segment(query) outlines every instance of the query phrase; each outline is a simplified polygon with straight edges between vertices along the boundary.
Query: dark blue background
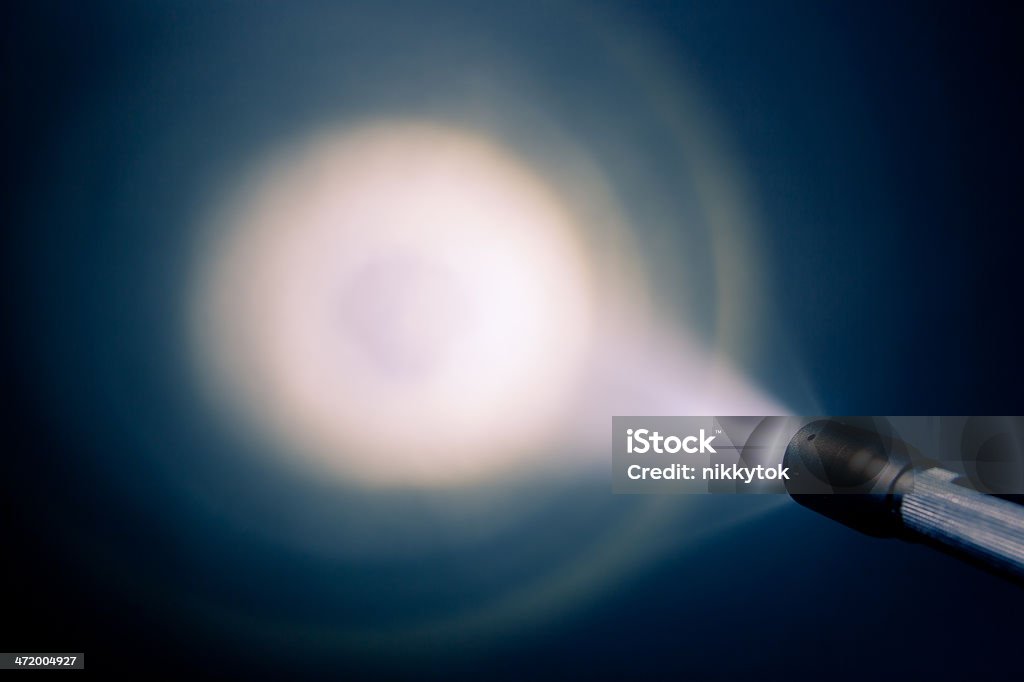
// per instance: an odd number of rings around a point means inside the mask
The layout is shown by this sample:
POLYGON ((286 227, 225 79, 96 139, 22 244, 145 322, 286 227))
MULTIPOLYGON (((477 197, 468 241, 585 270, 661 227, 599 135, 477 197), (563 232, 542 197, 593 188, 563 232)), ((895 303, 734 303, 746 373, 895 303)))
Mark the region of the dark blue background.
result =
MULTIPOLYGON (((4 541, 3 650, 86 650, 93 671, 142 664, 169 669, 280 675, 291 665, 304 672, 524 678, 577 676, 852 679, 1017 679, 1024 595, 1018 587, 922 547, 864 537, 790 503, 664 556, 579 610, 477 649, 472 632, 410 661, 258 645, 241 630, 208 627, 167 607, 181 595, 217 594, 244 613, 305 619, 390 622, 415 597, 415 608, 441 609, 489 588, 473 579, 474 567, 502 566, 515 581, 517 545, 529 546, 531 529, 545 529, 553 542, 592 533, 593 516, 613 518, 636 502, 609 498, 605 481, 582 482, 559 500, 547 502, 522 529, 479 548, 430 555, 417 570, 461 577, 447 589, 427 596, 401 584, 407 567, 327 564, 187 518, 159 483, 164 442, 147 443, 152 455, 112 472, 93 462, 139 448, 139 439, 92 420, 89 400, 117 400, 163 430, 187 423, 189 438, 205 444, 207 427, 198 416, 173 411, 174 368, 112 381, 94 361, 94 344, 125 344, 125 363, 147 364, 132 337, 158 341, 166 320, 168 263, 152 254, 184 247, 157 232, 128 227, 143 200, 173 214, 176 197, 204 184, 205 177, 168 175, 168 185, 141 197, 112 194, 131 182, 134 139, 148 110, 177 106, 139 85, 166 54, 189 54, 195 34, 220 36, 244 46, 267 30, 266 15, 290 10, 260 3, 10 4, 3 10, 4 260, 4 541), (118 305, 133 310, 130 324, 84 295, 65 299, 68 327, 40 327, 33 311, 42 286, 83 278, 99 291, 126 267, 146 274, 118 305), (99 96, 115 99, 125 114, 71 152, 54 148, 99 96), (51 371, 85 387, 69 411, 39 387, 51 371), (25 243, 39 233, 54 235, 49 261, 27 260, 25 243), (125 572, 98 571, 82 557, 108 549, 125 572), (63 359, 46 367, 42 349, 57 350, 63 359)), ((924 3, 643 3, 632 10, 670 39, 672 59, 696 75, 755 190, 777 319, 788 353, 797 356, 824 413, 841 414, 1021 414, 1020 250, 1022 133, 1020 14, 1012 5, 924 3)), ((801 395, 770 360, 749 369, 774 394, 798 408, 801 395)), ((199 58, 183 75, 179 96, 202 98, 219 85, 199 58)), ((233 130, 241 147, 272 125, 256 107, 233 130)), ((213 143, 222 131, 192 120, 186 138, 213 143)), ((703 504, 708 518, 749 502, 725 497, 703 504)))

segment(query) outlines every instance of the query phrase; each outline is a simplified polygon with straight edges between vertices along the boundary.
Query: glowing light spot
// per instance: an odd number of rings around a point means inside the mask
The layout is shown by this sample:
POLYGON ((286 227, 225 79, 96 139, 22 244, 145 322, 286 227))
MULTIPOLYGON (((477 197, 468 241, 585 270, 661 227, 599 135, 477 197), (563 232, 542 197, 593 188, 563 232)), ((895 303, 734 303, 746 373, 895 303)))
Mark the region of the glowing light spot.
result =
POLYGON ((224 216, 208 247, 193 302, 200 363, 216 395, 305 461, 364 485, 439 485, 478 480, 525 466, 540 455, 566 404, 588 347, 594 298, 592 280, 573 215, 540 177, 487 139, 428 124, 396 123, 319 137, 281 159, 242 192, 241 199, 224 216))

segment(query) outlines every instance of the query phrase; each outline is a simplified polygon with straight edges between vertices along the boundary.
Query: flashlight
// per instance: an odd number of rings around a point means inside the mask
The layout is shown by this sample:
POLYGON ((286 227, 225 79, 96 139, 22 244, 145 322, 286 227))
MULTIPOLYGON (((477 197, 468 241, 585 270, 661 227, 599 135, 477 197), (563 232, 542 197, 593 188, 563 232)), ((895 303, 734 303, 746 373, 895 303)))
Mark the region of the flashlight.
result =
POLYGON ((872 430, 826 418, 804 426, 791 440, 785 452, 784 464, 791 472, 785 486, 791 497, 800 504, 853 528, 872 535, 920 541, 1024 583, 1024 506, 969 488, 959 474, 934 465, 901 441, 872 430))

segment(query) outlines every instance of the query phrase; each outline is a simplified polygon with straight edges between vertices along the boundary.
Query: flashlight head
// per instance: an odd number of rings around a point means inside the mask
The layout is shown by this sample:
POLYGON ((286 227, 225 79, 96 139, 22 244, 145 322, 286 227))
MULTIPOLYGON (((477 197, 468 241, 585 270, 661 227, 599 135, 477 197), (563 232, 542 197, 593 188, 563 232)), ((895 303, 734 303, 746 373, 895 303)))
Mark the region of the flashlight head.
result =
POLYGON ((898 510, 901 478, 911 467, 910 457, 905 444, 876 430, 833 419, 823 419, 811 423, 799 430, 789 443, 784 456, 784 466, 789 467, 790 477, 786 482, 787 491, 800 504, 861 531, 874 535, 893 535, 899 527, 898 510))

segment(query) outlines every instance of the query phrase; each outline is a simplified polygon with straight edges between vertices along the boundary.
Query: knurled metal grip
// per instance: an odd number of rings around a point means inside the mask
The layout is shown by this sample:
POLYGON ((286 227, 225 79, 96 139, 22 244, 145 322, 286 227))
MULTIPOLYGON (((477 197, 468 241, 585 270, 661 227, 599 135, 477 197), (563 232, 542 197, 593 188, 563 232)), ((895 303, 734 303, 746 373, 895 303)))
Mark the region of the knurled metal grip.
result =
POLYGON ((943 469, 932 468, 913 472, 912 488, 903 494, 900 506, 900 516, 905 527, 944 545, 1002 570, 1024 576, 1024 507, 1002 499, 981 493, 957 484, 957 474, 943 469))

